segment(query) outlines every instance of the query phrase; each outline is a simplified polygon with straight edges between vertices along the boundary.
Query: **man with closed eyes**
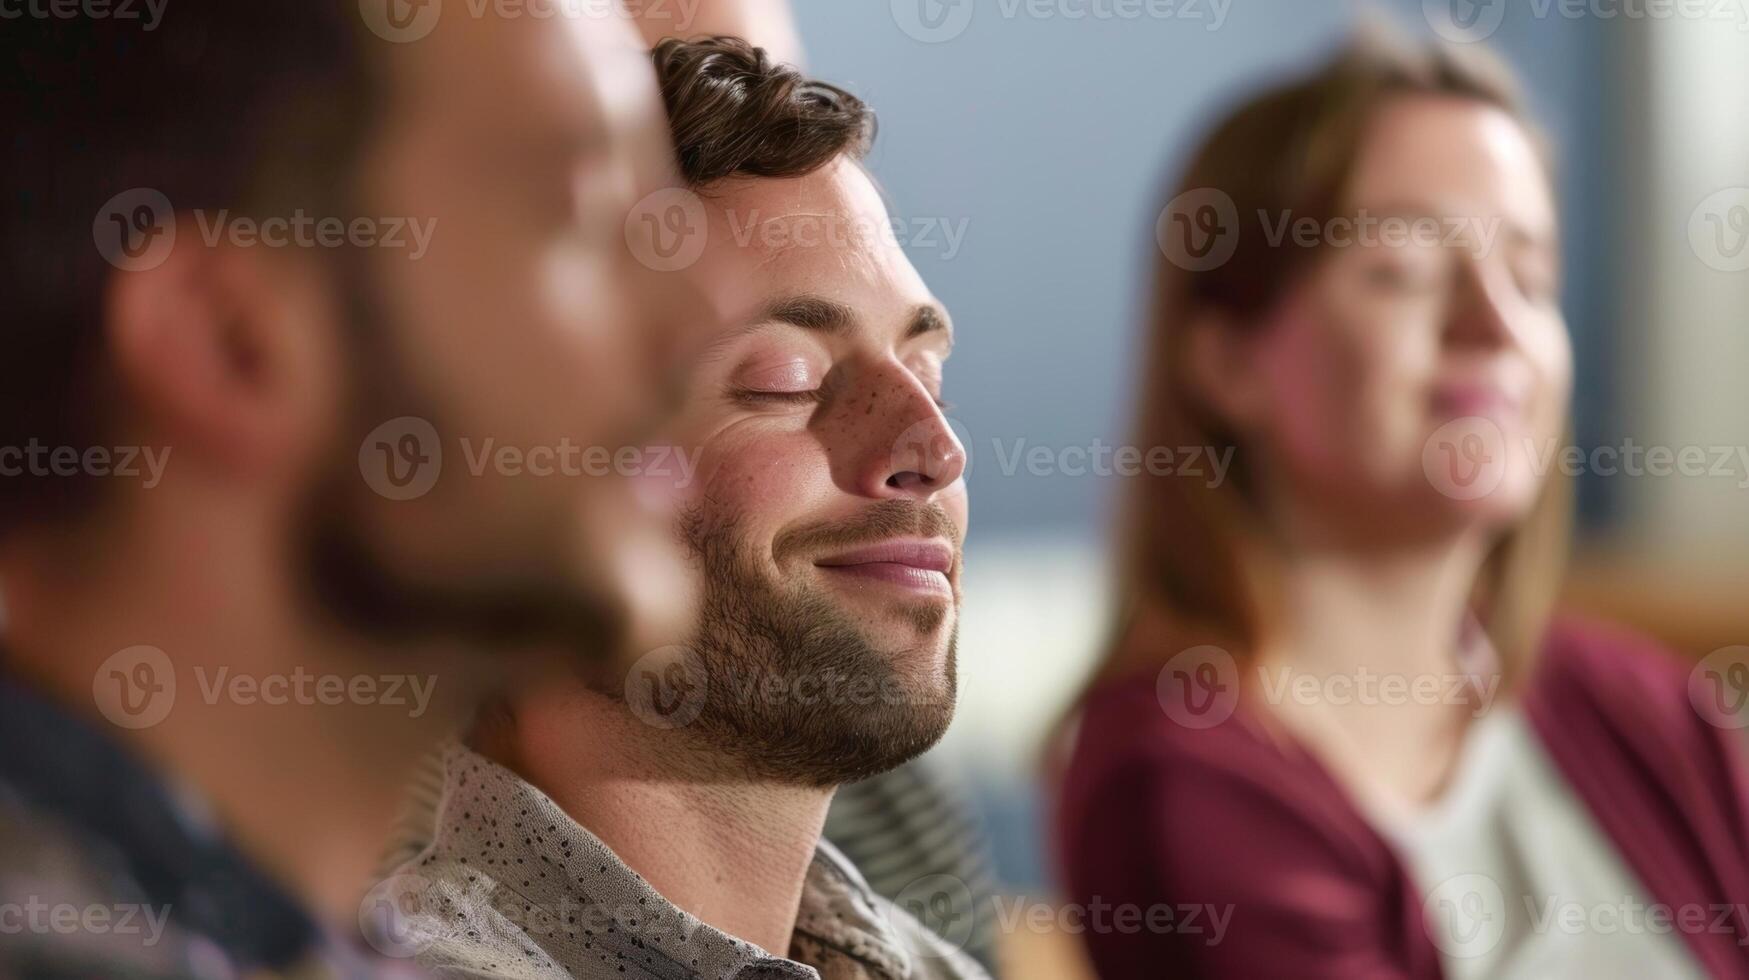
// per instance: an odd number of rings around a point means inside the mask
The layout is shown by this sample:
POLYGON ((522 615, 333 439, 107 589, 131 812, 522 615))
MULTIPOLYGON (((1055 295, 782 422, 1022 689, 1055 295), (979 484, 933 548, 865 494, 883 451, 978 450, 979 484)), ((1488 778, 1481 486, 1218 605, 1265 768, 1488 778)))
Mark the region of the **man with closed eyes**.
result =
POLYGON ((953 714, 961 552, 968 514, 963 451, 942 413, 943 367, 954 343, 951 321, 893 239, 885 205, 860 160, 873 136, 873 117, 860 101, 731 38, 663 42, 654 53, 686 190, 671 198, 685 222, 670 255, 750 270, 713 298, 725 323, 693 372, 672 440, 699 459, 674 528, 701 579, 697 625, 649 652, 612 686, 581 679, 506 700, 450 751, 432 842, 401 869, 404 887, 419 889, 415 926, 426 961, 459 976, 522 975, 561 978, 774 976, 884 979, 983 976, 975 964, 874 892, 820 834, 835 787, 901 766, 938 741, 953 714))

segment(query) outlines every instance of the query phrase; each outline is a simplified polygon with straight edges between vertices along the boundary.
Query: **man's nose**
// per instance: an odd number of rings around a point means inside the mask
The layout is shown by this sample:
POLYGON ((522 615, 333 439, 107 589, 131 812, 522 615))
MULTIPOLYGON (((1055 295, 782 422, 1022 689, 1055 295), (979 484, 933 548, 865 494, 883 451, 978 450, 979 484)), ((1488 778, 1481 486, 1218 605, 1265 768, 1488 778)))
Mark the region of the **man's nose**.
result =
POLYGON ((891 376, 882 378, 862 399, 851 399, 840 418, 829 420, 827 438, 842 443, 832 451, 841 464, 840 480, 858 495, 876 499, 908 498, 927 501, 957 483, 965 472, 966 450, 929 392, 910 372, 900 369, 891 376))

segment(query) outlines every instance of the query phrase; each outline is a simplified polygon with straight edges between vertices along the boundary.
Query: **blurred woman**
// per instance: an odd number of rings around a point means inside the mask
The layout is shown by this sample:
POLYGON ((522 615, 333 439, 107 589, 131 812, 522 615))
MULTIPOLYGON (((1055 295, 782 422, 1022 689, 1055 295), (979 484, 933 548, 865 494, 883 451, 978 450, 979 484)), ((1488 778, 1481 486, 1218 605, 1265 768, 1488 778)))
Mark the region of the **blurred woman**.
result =
POLYGON ((1071 901, 1089 909, 1087 943, 1104 978, 1749 977, 1749 797, 1740 737, 1690 698, 1688 667, 1618 630, 1549 619, 1566 537, 1568 486, 1546 465, 1565 435, 1573 356, 1559 301, 1560 242, 1549 160, 1501 68, 1476 53, 1359 41, 1315 74, 1269 91, 1230 113, 1201 148, 1161 219, 1158 288, 1145 358, 1138 445, 1233 453, 1224 485, 1161 474, 1136 482, 1125 521, 1120 628, 1087 695, 1063 784, 1056 834, 1071 901))

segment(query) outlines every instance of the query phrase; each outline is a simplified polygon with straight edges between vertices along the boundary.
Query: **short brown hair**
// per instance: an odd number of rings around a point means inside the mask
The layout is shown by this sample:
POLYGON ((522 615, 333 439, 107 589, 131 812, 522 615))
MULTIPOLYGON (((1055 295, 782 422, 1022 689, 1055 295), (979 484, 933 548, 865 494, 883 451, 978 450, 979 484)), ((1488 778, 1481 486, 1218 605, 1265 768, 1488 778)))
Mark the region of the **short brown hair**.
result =
POLYGON ((876 127, 874 114, 863 101, 839 87, 809 78, 793 66, 772 61, 765 51, 737 37, 719 36, 688 40, 665 39, 652 51, 682 176, 690 186, 701 187, 732 176, 783 178, 806 176, 845 154, 859 160, 872 144, 876 127))

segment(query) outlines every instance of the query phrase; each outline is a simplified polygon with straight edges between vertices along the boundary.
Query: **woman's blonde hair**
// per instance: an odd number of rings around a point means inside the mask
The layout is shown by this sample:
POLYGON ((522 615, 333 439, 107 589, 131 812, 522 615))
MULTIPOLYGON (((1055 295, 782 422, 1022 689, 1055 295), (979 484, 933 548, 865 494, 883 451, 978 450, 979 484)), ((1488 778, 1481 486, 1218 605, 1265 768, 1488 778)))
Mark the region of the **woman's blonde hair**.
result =
MULTIPOLYGON (((1229 477, 1218 486, 1170 475, 1133 480, 1120 504, 1115 630, 1093 680, 1162 665, 1176 650, 1138 650, 1128 635, 1138 609, 1157 609, 1198 642, 1219 642, 1243 653, 1261 648, 1270 633, 1269 574, 1240 547, 1248 525, 1256 526, 1246 450, 1198 397, 1186 345, 1191 323, 1207 311, 1219 312, 1219 329, 1252 330, 1320 258, 1319 249, 1240 234, 1232 258, 1206 270, 1160 253, 1149 330, 1143 346, 1136 446, 1211 447, 1216 453, 1233 452, 1229 477)), ((1339 216, 1367 129, 1383 107, 1404 96, 1436 96, 1475 100, 1510 113, 1540 143, 1507 69, 1480 50, 1408 42, 1370 28, 1313 74, 1263 92, 1227 115, 1194 155, 1173 197, 1215 187, 1232 199, 1238 214, 1307 215, 1322 223, 1339 216)), ((1558 475, 1547 480, 1530 515, 1496 543, 1476 584, 1473 611, 1499 652, 1506 687, 1519 677, 1543 630, 1556 589, 1566 546, 1571 490, 1558 475)))

